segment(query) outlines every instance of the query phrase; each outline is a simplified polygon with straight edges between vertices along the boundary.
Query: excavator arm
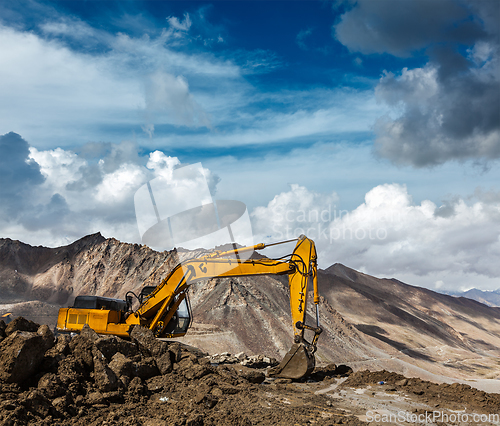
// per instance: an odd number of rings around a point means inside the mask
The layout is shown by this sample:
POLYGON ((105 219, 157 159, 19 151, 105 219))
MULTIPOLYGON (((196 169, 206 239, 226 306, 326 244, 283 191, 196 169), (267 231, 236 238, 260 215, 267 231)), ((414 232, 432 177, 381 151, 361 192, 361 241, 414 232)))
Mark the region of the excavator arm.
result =
MULTIPOLYGON (((113 313, 105 310, 89 312, 87 322, 97 333, 121 335, 126 338, 134 325, 142 325, 151 329, 157 337, 172 337, 168 326, 183 300, 190 285, 196 282, 216 277, 231 277, 261 275, 289 275, 290 304, 294 336, 294 344, 279 366, 269 373, 272 375, 295 379, 303 377, 311 372, 314 367, 314 354, 318 337, 322 330, 319 325, 318 305, 319 299, 317 284, 317 257, 314 242, 302 235, 298 239, 293 253, 278 260, 268 259, 269 258, 240 260, 239 254, 251 250, 259 250, 274 244, 259 244, 223 252, 215 251, 205 256, 185 261, 177 265, 147 297, 134 312, 129 314, 123 321, 109 320, 104 319, 106 312, 113 313), (313 283, 314 301, 316 308, 316 327, 305 324, 309 282, 313 283), (310 342, 306 341, 303 333, 307 330, 313 331, 314 336, 310 342), (99 322, 90 320, 97 315, 99 322)), ((63 319, 61 309, 58 322, 63 319)), ((186 332, 175 334, 180 337, 186 332)))

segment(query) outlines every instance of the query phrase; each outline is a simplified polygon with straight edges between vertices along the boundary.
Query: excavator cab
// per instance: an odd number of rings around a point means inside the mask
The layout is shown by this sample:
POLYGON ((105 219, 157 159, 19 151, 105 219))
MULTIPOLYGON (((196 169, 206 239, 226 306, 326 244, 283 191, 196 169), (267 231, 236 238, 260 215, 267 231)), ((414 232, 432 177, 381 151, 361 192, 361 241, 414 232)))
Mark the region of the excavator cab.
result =
POLYGON ((165 331, 166 337, 174 337, 181 336, 185 335, 191 323, 191 311, 189 301, 186 296, 180 303, 177 309, 172 318, 166 326, 165 331))
MULTIPOLYGON (((171 307, 175 306, 178 302, 178 307, 172 317, 165 326, 162 322, 157 328, 162 328, 162 336, 167 338, 178 337, 185 335, 191 323, 192 315, 189 300, 187 293, 183 293, 175 298, 171 304, 171 307)), ((151 294, 155 291, 157 286, 144 286, 139 294, 138 299, 141 306, 151 294)))

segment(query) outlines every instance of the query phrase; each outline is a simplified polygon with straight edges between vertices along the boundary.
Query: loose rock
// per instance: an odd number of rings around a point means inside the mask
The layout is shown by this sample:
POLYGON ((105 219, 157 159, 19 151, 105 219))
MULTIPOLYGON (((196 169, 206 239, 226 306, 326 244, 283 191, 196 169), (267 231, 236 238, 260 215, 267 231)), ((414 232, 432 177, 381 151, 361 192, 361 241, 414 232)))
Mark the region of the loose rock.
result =
POLYGON ((34 332, 29 332, 16 330, 1 342, 0 347, 0 379, 9 382, 21 383, 36 372, 43 359, 45 351, 48 349, 49 341, 46 337, 34 332))
POLYGON ((17 331, 36 332, 41 325, 37 324, 30 320, 28 320, 23 317, 17 317, 5 327, 5 333, 7 336, 17 331))

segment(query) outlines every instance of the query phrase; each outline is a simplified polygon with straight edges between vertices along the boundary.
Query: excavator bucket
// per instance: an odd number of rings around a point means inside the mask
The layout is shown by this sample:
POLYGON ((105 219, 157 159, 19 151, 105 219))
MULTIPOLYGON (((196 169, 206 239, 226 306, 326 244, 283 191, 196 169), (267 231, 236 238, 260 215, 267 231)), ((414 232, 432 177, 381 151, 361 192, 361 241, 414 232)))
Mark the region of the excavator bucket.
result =
POLYGON ((309 353, 303 343, 294 343, 293 345, 281 362, 280 365, 270 370, 267 374, 271 377, 295 379, 300 379, 312 373, 315 366, 315 360, 314 355, 309 353))

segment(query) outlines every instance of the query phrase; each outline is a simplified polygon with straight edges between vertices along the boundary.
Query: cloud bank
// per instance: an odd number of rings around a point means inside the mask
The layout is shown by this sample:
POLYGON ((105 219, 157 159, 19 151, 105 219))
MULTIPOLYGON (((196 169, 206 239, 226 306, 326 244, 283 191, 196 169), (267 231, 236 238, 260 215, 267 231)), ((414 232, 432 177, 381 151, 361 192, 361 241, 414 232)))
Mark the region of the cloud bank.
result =
MULTIPOLYGON (((414 202, 405 185, 392 183, 377 185, 366 193, 364 202, 352 209, 342 211, 338 206, 341 200, 336 192, 325 193, 311 190, 300 184, 291 184, 290 189, 275 196, 265 205, 258 205, 250 210, 255 241, 271 242, 293 238, 306 233, 318 246, 320 267, 326 267, 338 262, 368 273, 401 278, 406 277, 409 282, 431 287, 439 280, 445 288, 468 287, 472 278, 488 284, 499 286, 500 268, 496 260, 500 254, 500 192, 478 190, 469 197, 451 197, 439 205, 425 199, 418 204, 414 202)), ((179 159, 158 150, 139 155, 137 147, 131 142, 116 144, 88 144, 78 153, 60 148, 49 150, 39 150, 32 147, 19 135, 10 133, 0 137, 1 158, 3 162, 2 177, 5 182, 0 193, 0 231, 2 235, 29 243, 55 246, 68 244, 85 235, 96 232, 128 242, 140 243, 134 207, 134 194, 145 182, 159 176, 168 180, 175 168, 182 166, 179 159)), ((211 194, 217 199, 219 177, 206 168, 204 172, 211 194)))
POLYGON ((325 267, 338 262, 371 274, 400 278, 407 277, 411 284, 418 283, 427 287, 437 285, 455 289, 476 286, 487 281, 494 285, 499 286, 500 267, 496 261, 500 253, 500 193, 485 194, 479 191, 468 200, 457 198, 445 202, 439 206, 428 200, 415 204, 405 185, 393 184, 378 185, 366 193, 364 203, 350 211, 337 209, 338 197, 334 194, 319 194, 297 185, 292 185, 290 191, 279 194, 265 206, 253 210, 254 230, 260 238, 271 241, 295 238, 304 233, 314 240, 319 250, 319 265, 325 267))
POLYGON ((64 14, 46 5, 38 4, 41 16, 28 25, 0 22, 0 73, 2 80, 0 95, 4 101, 0 106, 0 134, 14 130, 43 148, 63 147, 71 149, 90 141, 107 141, 118 142, 128 139, 150 148, 179 147, 187 150, 200 147, 218 149, 222 147, 236 149, 269 143, 288 147, 292 144, 314 143, 326 135, 369 133, 375 118, 389 109, 376 105, 373 91, 350 88, 322 86, 304 90, 300 87, 283 89, 266 83, 266 75, 285 70, 289 67, 275 52, 262 49, 247 50, 235 48, 220 51, 212 46, 225 43, 218 36, 219 30, 208 22, 203 13, 169 16, 162 22, 163 28, 145 18, 132 21, 125 16, 121 17, 134 31, 113 32, 90 24, 74 16, 64 14))
POLYGON ((486 161, 500 158, 500 49, 498 19, 500 15, 500 3, 495 1, 413 0, 402 2, 387 0, 376 1, 360 0, 341 19, 334 27, 334 33, 337 39, 352 51, 367 54, 390 54, 401 58, 424 53, 430 58, 425 66, 411 69, 403 68, 400 73, 385 72, 376 88, 376 96, 379 101, 393 108, 398 118, 382 117, 375 121, 375 149, 378 154, 398 164, 421 167, 439 164, 452 160, 486 161))

